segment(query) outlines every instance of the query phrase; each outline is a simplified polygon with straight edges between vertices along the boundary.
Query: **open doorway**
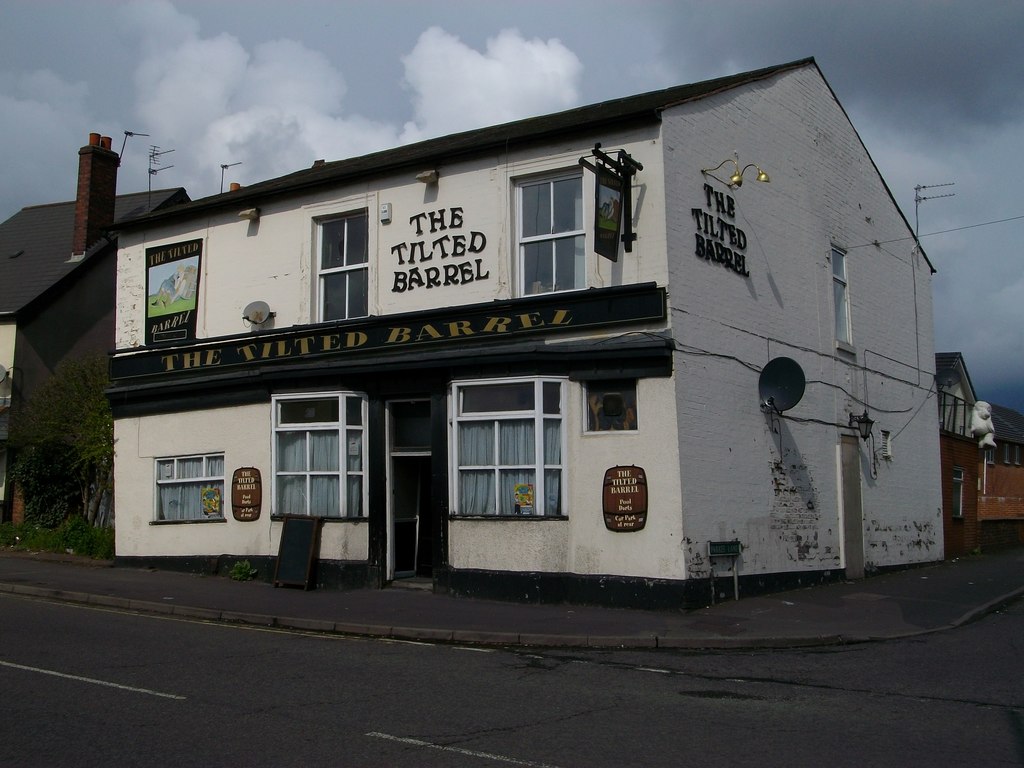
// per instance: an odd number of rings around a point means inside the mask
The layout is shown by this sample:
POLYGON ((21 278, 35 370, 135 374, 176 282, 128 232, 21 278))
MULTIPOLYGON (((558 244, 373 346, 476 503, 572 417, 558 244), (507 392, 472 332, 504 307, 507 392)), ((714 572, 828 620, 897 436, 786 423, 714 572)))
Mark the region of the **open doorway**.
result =
POLYGON ((433 578, 433 522, 431 507, 430 401, 426 400, 388 402, 389 437, 388 496, 388 551, 389 579, 433 578))

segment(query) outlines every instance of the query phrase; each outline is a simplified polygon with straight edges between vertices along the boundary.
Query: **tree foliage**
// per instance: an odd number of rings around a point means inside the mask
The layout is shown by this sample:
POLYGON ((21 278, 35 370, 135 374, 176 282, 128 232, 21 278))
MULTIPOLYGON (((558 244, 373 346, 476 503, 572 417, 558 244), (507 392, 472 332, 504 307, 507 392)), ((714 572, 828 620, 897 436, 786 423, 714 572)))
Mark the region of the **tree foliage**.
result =
POLYGON ((22 408, 12 414, 10 442, 18 451, 12 473, 24 490, 27 511, 43 512, 39 507, 60 496, 60 489, 70 480, 77 489, 79 508, 67 511, 79 511, 90 524, 96 524, 102 501, 112 488, 114 447, 112 414, 105 392, 109 380, 107 358, 101 355, 94 355, 63 362, 22 408), (47 484, 54 484, 53 493, 48 493, 47 484))

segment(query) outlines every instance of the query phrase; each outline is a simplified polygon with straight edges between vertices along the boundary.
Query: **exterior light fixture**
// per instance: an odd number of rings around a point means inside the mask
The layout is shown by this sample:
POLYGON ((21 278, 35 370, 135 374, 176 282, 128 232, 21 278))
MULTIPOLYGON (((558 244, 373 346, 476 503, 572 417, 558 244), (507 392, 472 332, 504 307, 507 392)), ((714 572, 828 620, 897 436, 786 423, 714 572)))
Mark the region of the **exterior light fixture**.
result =
POLYGON ((251 221, 257 221, 260 216, 260 209, 256 207, 245 209, 239 212, 238 217, 241 219, 251 221))
POLYGON ((738 161, 738 157, 735 153, 732 158, 727 158, 713 168, 701 169, 701 173, 710 176, 732 188, 737 188, 742 186, 744 174, 749 168, 755 168, 757 172, 756 180, 765 183, 769 183, 770 179, 769 175, 757 165, 753 163, 749 163, 741 168, 738 161), (727 182, 723 181, 713 174, 726 164, 731 162, 733 165, 733 172, 729 177, 727 182))
POLYGON ((434 184, 438 182, 439 175, 436 169, 432 169, 430 170, 422 171, 416 175, 416 180, 425 184, 434 184))
POLYGON ((849 427, 857 429, 861 439, 866 441, 871 434, 874 423, 874 420, 870 418, 866 409, 861 415, 856 415, 850 412, 849 419, 849 427))

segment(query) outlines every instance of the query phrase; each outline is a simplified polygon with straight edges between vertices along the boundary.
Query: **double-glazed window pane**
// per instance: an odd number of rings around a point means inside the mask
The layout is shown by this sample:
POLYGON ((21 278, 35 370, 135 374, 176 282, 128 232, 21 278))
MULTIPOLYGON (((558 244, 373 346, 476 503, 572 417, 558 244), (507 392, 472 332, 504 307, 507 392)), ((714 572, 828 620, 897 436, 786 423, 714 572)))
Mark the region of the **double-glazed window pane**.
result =
POLYGON ((530 380, 494 383, 455 385, 456 414, 455 429, 456 460, 458 467, 458 515, 562 515, 562 492, 563 420, 561 410, 563 383, 556 381, 530 380))
POLYGON ((156 508, 155 519, 162 521, 185 521, 223 518, 224 459, 222 454, 205 455, 162 459, 156 461, 156 508))
POLYGON ((319 284, 321 320, 335 320, 366 316, 368 312, 368 245, 367 214, 362 213, 320 223, 320 243, 319 284))
POLYGON ((585 284, 585 244, 582 196, 582 177, 574 177, 523 184, 520 188, 519 264, 521 293, 525 295, 582 288, 585 284))
POLYGON ((360 517, 364 514, 363 491, 365 440, 362 397, 353 395, 332 395, 314 398, 281 398, 275 402, 277 418, 275 426, 275 514, 298 514, 329 517, 360 517))
POLYGON ((846 255, 841 251, 833 248, 831 262, 832 260, 835 321, 835 337, 838 342, 851 343, 849 306, 848 301, 848 291, 846 265, 846 255))

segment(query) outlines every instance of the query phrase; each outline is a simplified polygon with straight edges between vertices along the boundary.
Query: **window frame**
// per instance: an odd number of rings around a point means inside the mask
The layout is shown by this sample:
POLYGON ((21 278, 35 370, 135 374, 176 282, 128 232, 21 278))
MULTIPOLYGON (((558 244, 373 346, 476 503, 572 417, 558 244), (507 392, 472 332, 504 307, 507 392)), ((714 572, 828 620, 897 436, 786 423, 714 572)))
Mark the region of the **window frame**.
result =
POLYGON ((588 253, 587 212, 587 202, 585 178, 581 170, 564 170, 557 172, 515 180, 515 256, 516 292, 520 297, 551 294, 585 289, 587 285, 588 253), (524 236, 524 219, 526 211, 523 195, 526 188, 549 185, 549 226, 554 231, 558 217, 555 211, 556 196, 553 189, 554 184, 571 180, 578 182, 579 188, 578 220, 576 228, 524 236), (573 283, 572 287, 559 287, 556 277, 557 254, 552 245, 551 264, 551 289, 528 290, 526 283, 526 247, 542 243, 555 243, 568 240, 579 243, 574 250, 573 283))
POLYGON ((953 493, 951 515, 955 519, 961 519, 964 517, 963 508, 963 491, 965 476, 964 469, 958 466, 953 466, 951 474, 951 481, 953 493))
POLYGON ((613 433, 635 433, 639 431, 639 408, 638 379, 625 377, 620 379, 598 379, 585 381, 583 386, 585 405, 583 416, 583 425, 584 433, 590 435, 613 433), (600 395, 594 390, 602 390, 606 397, 613 389, 629 391, 623 393, 624 412, 621 416, 607 417, 598 414, 598 409, 603 409, 603 404, 599 405, 594 399, 600 395))
POLYGON ((370 221, 368 208, 362 208, 315 219, 316 308, 317 322, 328 322, 360 318, 369 316, 370 276, 369 266, 370 262, 369 253, 370 221), (342 265, 325 267, 325 229, 342 221, 346 227, 344 240, 346 253, 342 255, 342 265), (326 288, 328 280, 341 275, 345 276, 344 305, 344 312, 337 316, 328 316, 326 303, 328 295, 326 288), (349 261, 348 246, 351 240, 348 234, 349 223, 362 218, 364 224, 362 261, 349 261), (355 273, 362 273, 363 285, 363 306, 354 310, 350 305, 351 299, 349 288, 349 282, 355 273))
POLYGON ((449 397, 450 458, 452 470, 450 474, 452 506, 450 516, 454 519, 479 519, 528 520, 559 519, 567 517, 568 481, 567 447, 568 403, 568 378, 540 376, 493 379, 461 380, 452 382, 449 397), (529 383, 533 389, 533 407, 464 411, 464 395, 467 391, 492 386, 513 386, 529 383), (532 421, 533 433, 533 463, 501 461, 501 423, 523 422, 532 421), (470 463, 462 457, 461 429, 465 424, 492 424, 491 442, 492 454, 490 463, 470 463), (533 512, 518 512, 510 499, 505 499, 509 511, 502 511, 502 475, 517 472, 533 472, 533 512), (463 473, 480 473, 491 472, 491 495, 489 508, 483 511, 463 512, 463 473), (545 424, 558 421, 557 461, 546 461, 545 424), (546 412, 545 385, 557 385, 557 413, 546 412), (549 489, 548 473, 557 473, 558 489, 549 489), (551 494, 557 494, 554 500, 555 510, 550 512, 551 494))
POLYGON ((853 341, 849 289, 849 279, 847 265, 847 251, 835 245, 831 245, 830 257, 832 276, 834 319, 834 334, 836 343, 840 345, 852 346, 853 341))
POLYGON ((272 399, 272 516, 294 515, 318 517, 326 521, 348 520, 361 521, 368 518, 367 428, 368 402, 365 394, 350 391, 277 394, 272 399), (283 421, 282 405, 317 401, 325 402, 337 401, 337 420, 283 421), (336 477, 338 488, 337 504, 338 514, 314 514, 311 488, 314 478, 327 478, 336 477), (315 448, 310 438, 310 433, 334 433, 337 437, 337 461, 334 468, 311 468, 312 452, 315 448), (304 433, 303 445, 306 463, 305 468, 282 469, 281 435, 304 433), (303 508, 285 507, 281 494, 285 492, 285 478, 304 478, 303 508), (360 478, 358 496, 360 509, 356 515, 350 511, 350 480, 360 478), (348 463, 351 447, 352 432, 358 432, 358 467, 352 468, 348 463), (359 422, 353 424, 347 409, 350 400, 358 400, 359 422))
POLYGON ((153 462, 154 477, 153 523, 175 523, 224 522, 226 518, 224 511, 225 501, 226 471, 225 454, 222 450, 209 452, 184 454, 156 457, 153 462), (161 488, 168 488, 178 486, 180 491, 187 487, 198 486, 199 500, 196 515, 185 517, 167 517, 163 507, 161 488), (204 486, 208 488, 219 487, 218 514, 208 514, 203 511, 203 496, 204 486), (202 461, 202 474, 191 477, 179 477, 179 467, 185 462, 198 460, 202 461), (161 465, 172 464, 172 477, 161 477, 161 465), (212 473, 209 466, 212 460, 219 460, 221 466, 219 475, 212 473))

